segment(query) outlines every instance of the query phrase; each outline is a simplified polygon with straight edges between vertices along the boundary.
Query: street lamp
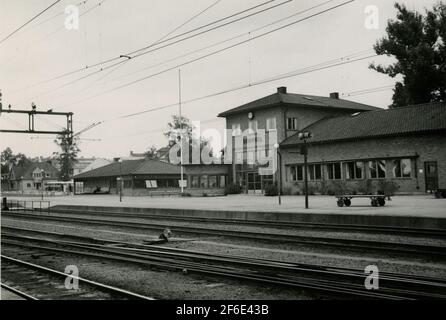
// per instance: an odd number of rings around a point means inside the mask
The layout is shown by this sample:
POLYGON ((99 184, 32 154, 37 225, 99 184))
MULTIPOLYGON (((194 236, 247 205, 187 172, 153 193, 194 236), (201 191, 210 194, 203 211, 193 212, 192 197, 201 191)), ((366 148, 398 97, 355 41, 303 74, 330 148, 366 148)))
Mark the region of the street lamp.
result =
POLYGON ((282 181, 281 162, 281 154, 279 150, 280 146, 277 142, 276 144, 275 142, 274 147, 275 148, 277 153, 278 171, 279 178, 278 179, 278 197, 279 205, 281 205, 281 191, 282 181))
POLYGON ((311 139, 313 136, 311 132, 301 132, 298 134, 298 138, 304 142, 304 144, 301 149, 301 154, 304 155, 304 183, 305 203, 305 208, 307 209, 309 208, 308 203, 308 182, 307 161, 308 150, 307 143, 307 139, 311 139))
POLYGON ((41 169, 41 190, 42 188, 41 196, 41 200, 43 200, 44 196, 44 171, 45 170, 41 169))
POLYGON ((119 169, 120 173, 119 184, 119 192, 120 202, 122 202, 122 181, 123 183, 122 176, 122 158, 120 158, 118 162, 119 162, 119 169))

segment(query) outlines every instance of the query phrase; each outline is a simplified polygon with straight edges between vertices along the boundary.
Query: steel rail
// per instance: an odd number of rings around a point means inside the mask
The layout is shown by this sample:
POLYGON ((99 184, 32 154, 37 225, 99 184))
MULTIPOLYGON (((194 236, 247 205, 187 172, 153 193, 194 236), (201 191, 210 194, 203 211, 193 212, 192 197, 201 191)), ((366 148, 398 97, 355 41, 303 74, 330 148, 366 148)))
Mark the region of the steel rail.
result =
POLYGON ((400 242, 392 242, 338 238, 291 235, 287 235, 276 233, 262 233, 246 231, 237 231, 187 226, 170 226, 165 224, 161 224, 141 222, 133 222, 118 220, 95 219, 87 218, 52 215, 23 213, 17 214, 13 214, 6 212, 2 212, 3 216, 17 218, 28 218, 38 220, 47 220, 75 223, 83 223, 89 225, 95 225, 125 227, 160 231, 166 227, 170 227, 173 232, 184 234, 196 234, 210 236, 216 236, 227 237, 251 240, 255 240, 303 244, 310 245, 334 247, 345 249, 354 249, 383 251, 401 254, 410 254, 431 255, 431 257, 442 258, 446 258, 446 246, 441 246, 425 245, 400 242))
POLYGON ((293 288, 306 289, 333 294, 342 294, 359 297, 381 299, 390 299, 394 300, 409 299, 411 300, 415 298, 374 292, 368 292, 363 289, 361 291, 357 286, 353 289, 343 284, 331 281, 296 279, 284 279, 277 277, 252 273, 247 273, 220 267, 208 267, 198 264, 186 263, 173 260, 165 261, 153 261, 144 256, 132 255, 128 254, 124 256, 120 255, 116 255, 116 253, 110 254, 110 250, 105 249, 97 250, 103 253, 93 252, 88 252, 76 250, 69 250, 66 246, 63 248, 56 248, 39 245, 25 244, 20 242, 7 240, 2 239, 2 243, 52 252, 58 252, 64 254, 72 254, 107 259, 127 263, 135 263, 152 266, 160 267, 173 270, 179 270, 215 276, 265 283, 282 286, 295 287, 293 288))
POLYGON ((100 290, 109 292, 113 294, 125 297, 130 299, 147 300, 154 300, 153 298, 142 295, 112 286, 104 284, 77 276, 73 275, 69 275, 65 273, 52 269, 32 263, 27 262, 19 259, 14 258, 1 254, 0 256, 2 261, 6 261, 20 265, 25 267, 56 276, 65 278, 70 277, 79 281, 79 282, 87 284, 93 287, 100 288, 100 290))
MULTIPOLYGON (((153 253, 160 253, 153 250, 146 250, 145 254, 151 254, 152 256, 141 256, 141 251, 136 254, 121 251, 129 248, 112 247, 102 248, 97 245, 91 246, 84 243, 57 242, 47 239, 33 239, 39 241, 53 243, 57 243, 65 246, 69 246, 104 252, 108 254, 112 253, 121 256, 125 258, 132 257, 148 259, 153 263, 158 264, 167 264, 170 268, 174 263, 179 268, 198 269, 202 268, 200 264, 182 261, 178 261, 178 258, 185 258, 178 253, 171 255, 170 259, 160 258, 153 257, 153 253)), ((255 269, 264 268, 271 268, 276 273, 285 271, 299 271, 313 272, 326 275, 331 272, 324 269, 317 265, 316 270, 290 268, 294 264, 279 262, 279 266, 265 265, 261 259, 257 263, 241 261, 236 257, 235 261, 229 261, 226 259, 216 260, 219 262, 227 262, 236 263, 245 267, 250 267, 255 269)), ((435 283, 431 281, 420 281, 416 279, 408 279, 407 276, 400 278, 390 277, 386 275, 381 275, 379 279, 391 283, 396 283, 400 285, 412 285, 432 287, 438 287, 444 291, 446 287, 446 283, 435 283)), ((386 288, 386 292, 390 294, 405 294, 411 297, 432 297, 445 299, 446 295, 436 295, 432 293, 415 293, 409 290, 386 288)), ((345 287, 345 283, 335 282, 327 280, 311 279, 312 282, 321 284, 321 280, 326 286, 328 282, 332 286, 345 287)), ((336 272, 331 271, 332 275, 346 277, 356 277, 364 278, 365 275, 340 273, 338 269, 336 272)), ((278 279, 292 284, 292 282, 289 274, 286 279, 278 279)), ((350 284, 349 287, 354 287, 358 289, 363 287, 350 284)), ((208 262, 213 259, 204 259, 208 262)), ((30 240, 29 236, 23 238, 30 240)), ((221 271, 221 266, 219 269, 213 271, 221 271)), ((188 258, 195 258, 190 256, 185 256, 188 258)), ((215 255, 208 255, 211 257, 215 257, 215 255)), ((203 261, 203 256, 199 258, 203 261)), ((227 271, 232 269, 223 269, 227 271)), ((337 269, 335 268, 327 268, 330 269, 337 269)), ((275 261, 269 261, 270 263, 275 261)))
POLYGON ((39 299, 22 291, 7 285, 6 284, 2 282, 1 285, 2 288, 15 294, 20 297, 24 298, 26 300, 39 300, 39 299))
MULTIPOLYGON (((26 238, 26 236, 17 235, 17 232, 24 232, 42 235, 57 237, 64 239, 69 239, 82 240, 85 242, 76 242, 65 240, 60 242, 71 244, 85 244, 86 242, 90 245, 94 245, 101 246, 106 245, 121 246, 118 248, 123 249, 146 252, 155 255, 175 255, 175 257, 197 258, 200 259, 215 260, 219 262, 232 262, 241 263, 245 262, 254 263, 261 263, 263 267, 270 265, 276 267, 282 268, 289 271, 307 271, 323 273, 332 273, 337 272, 336 275, 347 272, 363 278, 364 274, 362 270, 351 268, 331 267, 274 260, 269 259, 253 258, 242 256, 201 252, 184 249, 174 248, 162 246, 141 244, 132 242, 118 241, 99 238, 94 238, 48 231, 17 227, 8 227, 2 226, 2 234, 8 237, 13 237, 26 238), (5 230, 10 232, 5 234, 5 230)), ((446 289, 446 279, 423 276, 405 275, 386 272, 380 272, 380 278, 386 280, 392 280, 395 278, 403 278, 414 281, 420 281, 420 283, 435 282, 435 284, 442 283, 446 289)), ((51 241, 51 239, 46 238, 41 241, 51 241)), ((37 238, 29 237, 32 240, 37 238)))

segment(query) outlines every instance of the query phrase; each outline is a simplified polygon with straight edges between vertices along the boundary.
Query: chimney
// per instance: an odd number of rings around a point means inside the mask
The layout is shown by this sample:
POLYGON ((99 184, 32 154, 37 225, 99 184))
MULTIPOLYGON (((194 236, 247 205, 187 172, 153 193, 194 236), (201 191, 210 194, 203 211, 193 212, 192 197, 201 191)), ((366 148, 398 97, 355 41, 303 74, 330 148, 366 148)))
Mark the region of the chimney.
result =
POLYGON ((277 93, 281 93, 286 94, 287 92, 287 87, 285 87, 281 86, 283 87, 278 87, 277 89, 277 93))
POLYGON ((330 98, 335 99, 339 99, 339 92, 333 92, 329 94, 330 98))

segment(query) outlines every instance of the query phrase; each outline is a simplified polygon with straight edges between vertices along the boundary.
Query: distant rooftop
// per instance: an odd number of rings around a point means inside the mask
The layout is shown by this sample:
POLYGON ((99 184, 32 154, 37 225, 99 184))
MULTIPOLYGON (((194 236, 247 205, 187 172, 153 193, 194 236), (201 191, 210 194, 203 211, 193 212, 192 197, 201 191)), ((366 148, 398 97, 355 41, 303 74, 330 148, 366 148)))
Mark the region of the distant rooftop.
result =
POLYGON ((125 176, 128 175, 135 175, 180 174, 180 167, 172 164, 156 160, 144 159, 139 159, 137 160, 125 160, 121 162, 123 163, 116 162, 76 175, 74 179, 84 178, 105 177, 117 177, 121 175, 125 176))
POLYGON ((259 99, 226 111, 219 114, 218 117, 226 117, 230 115, 267 108, 286 104, 286 105, 299 107, 322 108, 331 108, 358 111, 368 111, 379 110, 380 108, 360 103, 342 99, 339 99, 339 93, 335 92, 326 97, 302 94, 287 93, 286 87, 279 87, 276 93, 259 99))
MULTIPOLYGON (((325 143, 338 141, 390 136, 405 134, 420 134, 424 133, 446 131, 446 102, 434 102, 432 103, 422 104, 390 109, 359 113, 348 116, 344 116, 322 119, 302 130, 312 132, 313 136, 308 142, 313 143, 325 143)), ((302 143, 296 134, 284 140, 281 144, 282 147, 292 146, 302 143)))

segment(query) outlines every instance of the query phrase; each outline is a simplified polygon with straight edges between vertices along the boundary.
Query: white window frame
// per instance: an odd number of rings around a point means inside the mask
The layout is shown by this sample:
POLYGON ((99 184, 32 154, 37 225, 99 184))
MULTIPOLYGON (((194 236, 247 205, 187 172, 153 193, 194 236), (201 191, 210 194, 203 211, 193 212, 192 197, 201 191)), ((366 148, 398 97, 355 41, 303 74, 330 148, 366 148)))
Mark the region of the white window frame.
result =
POLYGON ((277 130, 277 126, 276 117, 270 117, 272 118, 267 118, 266 121, 266 130, 269 131, 277 130))
POLYGON ((232 126, 232 136, 240 136, 242 132, 241 131, 241 124, 239 123, 233 123, 232 126))
POLYGON ((250 120, 248 123, 248 128, 250 133, 254 133, 257 132, 258 128, 258 121, 256 120, 250 120))
POLYGON ((147 190, 148 189, 158 188, 157 184, 157 180, 145 180, 147 190))
POLYGON ((413 170, 412 167, 412 162, 410 158, 399 158, 401 159, 396 159, 392 160, 392 166, 393 166, 392 170, 393 178, 404 179, 408 179, 412 178, 412 174, 413 170), (409 176, 404 176, 403 168, 402 167, 403 161, 408 161, 410 169, 409 176), (396 173, 396 166, 395 161, 398 161, 399 170, 400 172, 400 176, 397 176, 396 173))
POLYGON ((295 117, 288 117, 286 127, 287 125, 287 130, 293 130, 297 131, 298 129, 298 119, 295 117))
POLYGON ((334 163, 330 163, 326 164, 327 174, 327 180, 342 180, 343 174, 342 163, 338 162, 332 162, 334 163), (338 178, 336 178, 335 169, 334 165, 339 165, 340 173, 340 177, 338 178), (332 177, 334 178, 330 178, 330 171, 332 171, 332 177))

